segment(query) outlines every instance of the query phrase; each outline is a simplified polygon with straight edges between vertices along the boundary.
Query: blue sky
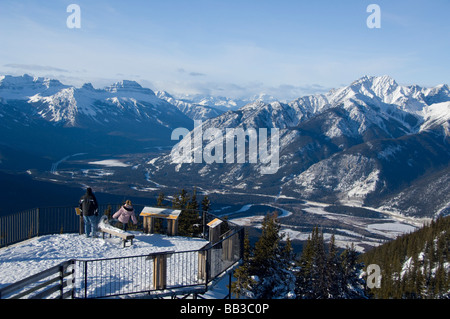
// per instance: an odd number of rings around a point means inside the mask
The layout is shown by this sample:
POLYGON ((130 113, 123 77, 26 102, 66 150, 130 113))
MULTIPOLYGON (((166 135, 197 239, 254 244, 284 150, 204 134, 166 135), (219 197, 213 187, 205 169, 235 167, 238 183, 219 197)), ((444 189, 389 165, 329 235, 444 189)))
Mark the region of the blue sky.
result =
POLYGON ((432 86, 442 83, 450 84, 450 18, 450 0, 409 1, 349 0, 342 1, 226 0, 105 1, 1 0, 0 5, 0 74, 27 74, 59 78, 64 83, 79 86, 88 81, 96 87, 101 87, 123 79, 136 80, 144 86, 173 93, 200 93, 236 97, 244 97, 265 92, 281 99, 291 99, 307 94, 317 93, 348 84, 364 75, 391 75, 398 83, 432 86), (70 29, 65 22, 71 13, 66 12, 67 6, 72 3, 81 6, 81 29, 70 29), (365 22, 370 14, 366 10, 370 3, 378 4, 381 9, 381 29, 370 29, 365 22))

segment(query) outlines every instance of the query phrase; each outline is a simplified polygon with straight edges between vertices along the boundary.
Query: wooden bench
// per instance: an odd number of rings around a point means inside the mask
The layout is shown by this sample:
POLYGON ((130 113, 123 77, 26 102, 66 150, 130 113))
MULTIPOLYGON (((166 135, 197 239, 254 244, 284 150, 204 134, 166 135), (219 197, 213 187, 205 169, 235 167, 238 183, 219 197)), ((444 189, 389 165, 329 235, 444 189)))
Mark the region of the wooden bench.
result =
POLYGON ((126 232, 122 232, 116 231, 112 229, 107 228, 99 227, 99 229, 102 233, 102 237, 104 240, 105 236, 105 233, 108 233, 110 235, 110 239, 112 235, 113 235, 121 238, 123 242, 123 247, 125 247, 127 242, 130 241, 131 246, 133 244, 133 240, 135 237, 135 236, 131 234, 126 232))

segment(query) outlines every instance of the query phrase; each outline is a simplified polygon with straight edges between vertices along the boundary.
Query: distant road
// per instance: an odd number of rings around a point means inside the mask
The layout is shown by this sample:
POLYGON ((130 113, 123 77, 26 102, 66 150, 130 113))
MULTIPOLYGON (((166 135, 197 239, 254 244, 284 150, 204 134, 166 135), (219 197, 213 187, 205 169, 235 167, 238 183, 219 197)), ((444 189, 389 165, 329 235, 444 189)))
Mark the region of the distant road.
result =
POLYGON ((83 155, 88 153, 75 153, 77 154, 70 155, 63 158, 57 162, 53 163, 50 170, 51 174, 58 175, 57 169, 59 164, 65 161, 71 157, 83 155))

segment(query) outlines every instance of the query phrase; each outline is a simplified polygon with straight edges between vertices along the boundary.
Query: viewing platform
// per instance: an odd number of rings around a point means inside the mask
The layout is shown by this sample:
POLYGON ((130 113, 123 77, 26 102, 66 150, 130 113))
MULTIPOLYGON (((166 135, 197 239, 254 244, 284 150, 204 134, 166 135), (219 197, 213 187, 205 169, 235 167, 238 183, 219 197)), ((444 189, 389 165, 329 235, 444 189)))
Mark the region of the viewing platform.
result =
MULTIPOLYGON (((68 223, 67 218, 72 218, 66 208, 56 209, 52 207, 53 216, 61 222, 54 225, 54 231, 49 234, 37 234, 30 239, 26 238, 13 244, 0 248, 0 298, 32 298, 36 296, 40 298, 71 298, 78 299, 91 298, 134 297, 138 295, 153 298, 163 298, 180 296, 191 294, 196 296, 206 293, 216 281, 240 263, 243 247, 243 228, 228 221, 221 221, 227 224, 222 234, 214 234, 214 242, 204 238, 176 236, 168 232, 164 234, 146 233, 140 229, 127 231, 134 236, 133 245, 124 247, 119 237, 103 238, 89 238, 79 234, 79 229, 61 233, 61 223, 68 223), (58 280, 42 277, 48 274, 49 278, 57 276, 58 280), (51 292, 48 296, 44 293, 46 289, 51 292), (60 266, 64 271, 56 271, 60 266)), ((23 224, 28 226, 34 222, 30 219, 42 221, 42 217, 47 215, 46 208, 41 208, 27 214, 14 215, 0 218, 0 229, 4 229, 5 217, 9 223, 13 217, 20 218, 23 224)), ((206 213, 205 225, 211 221, 217 224, 218 217, 206 213)), ((210 225, 201 233, 208 238, 210 225)), ((149 212, 142 207, 140 211, 149 212)), ((72 207, 71 213, 76 216, 72 207)), ((141 221, 137 226, 142 227, 141 221)))

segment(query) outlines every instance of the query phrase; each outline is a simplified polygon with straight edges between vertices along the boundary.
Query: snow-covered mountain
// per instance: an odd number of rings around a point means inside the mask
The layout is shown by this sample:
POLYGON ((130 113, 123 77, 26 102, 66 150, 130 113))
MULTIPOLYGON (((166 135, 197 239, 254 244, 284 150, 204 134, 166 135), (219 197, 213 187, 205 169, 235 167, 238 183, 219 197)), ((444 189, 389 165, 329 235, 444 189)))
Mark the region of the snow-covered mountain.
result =
POLYGON ((194 120, 206 120, 210 118, 216 117, 220 115, 224 112, 222 109, 206 105, 208 104, 198 104, 192 101, 180 99, 175 98, 169 93, 165 91, 157 91, 155 93, 158 98, 162 99, 175 106, 182 112, 190 118, 194 120))
MULTIPOLYGON (((193 128, 193 121, 173 105, 157 97, 153 91, 140 85, 136 82, 123 80, 101 89, 96 89, 88 83, 79 88, 65 85, 56 80, 37 78, 26 75, 20 77, 10 76, 0 76, 0 120, 3 130, 2 142, 9 144, 13 142, 23 148, 28 149, 37 143, 44 146, 49 143, 53 144, 51 148, 63 148, 65 152, 69 152, 67 142, 75 148, 71 151, 79 152, 85 147, 106 149, 111 146, 118 150, 122 148, 126 151, 131 146, 135 149, 153 146, 170 145, 171 141, 170 136, 173 129, 177 127, 193 128), (28 138, 23 138, 24 130, 29 131, 28 138), (55 142, 55 136, 62 138, 55 142)), ((46 147, 46 152, 51 151, 46 147)))
POLYGON ((77 88, 52 79, 8 75, 0 77, 0 123, 2 130, 0 141, 0 154, 16 154, 15 158, 3 157, 3 162, 18 162, 18 157, 28 157, 29 153, 35 158, 61 158, 74 153, 119 154, 145 152, 153 147, 172 147, 176 141, 172 141, 171 135, 175 128, 193 129, 195 120, 203 120, 202 125, 194 130, 174 147, 170 154, 149 161, 147 169, 148 178, 176 188, 185 182, 187 187, 197 186, 207 189, 232 190, 249 193, 256 192, 282 197, 289 196, 326 202, 339 202, 393 209, 413 215, 428 216, 447 213, 450 208, 449 170, 450 158, 450 90, 448 84, 426 89, 417 85, 403 86, 388 76, 365 76, 344 87, 326 93, 306 96, 284 103, 267 96, 254 97, 253 102, 203 96, 175 97, 166 92, 154 92, 133 81, 122 81, 98 90, 89 83, 77 88), (192 155, 200 150, 213 149, 205 138, 200 146, 195 141, 195 132, 204 133, 208 128, 217 129, 225 135, 226 129, 240 128, 244 130, 269 128, 277 128, 279 132, 279 148, 276 153, 279 162, 274 174, 262 174, 265 164, 258 156, 256 163, 249 163, 248 146, 244 164, 227 161, 226 142, 222 142, 223 150, 222 163, 194 163, 192 155), (190 148, 180 163, 173 163, 173 155, 190 148))
POLYGON ((236 110, 250 102, 255 101, 256 97, 253 100, 252 98, 246 99, 235 99, 227 97, 219 96, 214 96, 203 94, 181 94, 176 96, 177 100, 186 102, 192 104, 209 107, 212 107, 220 110, 223 112, 230 110, 236 110))
POLYGON ((137 82, 124 80, 113 84, 102 89, 96 89, 89 83, 85 84, 80 88, 64 85, 58 81, 42 78, 35 78, 25 75, 21 77, 6 76, 0 77, 0 98, 3 106, 0 110, 3 114, 8 112, 7 104, 17 101, 26 102, 29 107, 27 111, 31 111, 35 118, 41 118, 50 122, 59 123, 66 126, 82 126, 90 124, 89 120, 95 122, 99 125, 110 123, 119 123, 129 118, 136 122, 152 121, 162 126, 169 127, 186 122, 186 118, 172 105, 156 97, 152 90, 140 86, 137 82))
POLYGON ((219 96, 215 96, 200 94, 192 95, 188 94, 175 96, 165 91, 155 91, 156 96, 176 106, 186 115, 195 120, 205 120, 216 117, 228 111, 235 111, 250 103, 259 102, 270 103, 277 102, 277 99, 272 96, 263 93, 246 98, 236 99, 219 96))
MULTIPOLYGON (((366 76, 346 86, 323 94, 304 96, 288 103, 275 102, 269 103, 258 101, 246 105, 235 111, 229 111, 203 123, 201 129, 216 128, 225 133, 225 129, 240 127, 246 130, 250 128, 278 128, 280 133, 279 142, 279 169, 275 174, 267 175, 261 174, 262 163, 249 164, 248 160, 242 164, 226 162, 226 149, 224 144, 223 164, 194 163, 189 161, 196 149, 192 148, 191 153, 180 163, 173 163, 174 154, 189 147, 189 140, 194 141, 195 131, 173 148, 171 155, 152 160, 149 169, 154 180, 172 173, 177 180, 197 181, 197 185, 209 189, 234 189, 242 191, 294 196, 301 198, 332 202, 340 201, 393 207, 393 198, 406 195, 404 189, 416 192, 432 188, 438 189, 425 203, 415 202, 411 208, 406 201, 395 201, 405 203, 394 208, 416 215, 432 215, 450 204, 450 190, 448 186, 442 188, 442 180, 429 180, 430 173, 447 176, 450 162, 449 132, 450 114, 450 101, 449 86, 443 85, 432 88, 422 88, 416 85, 401 86, 388 76, 374 77, 366 76)), ((208 149, 208 141, 203 141, 202 150, 208 149)))

